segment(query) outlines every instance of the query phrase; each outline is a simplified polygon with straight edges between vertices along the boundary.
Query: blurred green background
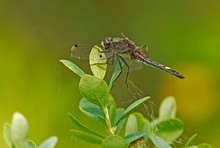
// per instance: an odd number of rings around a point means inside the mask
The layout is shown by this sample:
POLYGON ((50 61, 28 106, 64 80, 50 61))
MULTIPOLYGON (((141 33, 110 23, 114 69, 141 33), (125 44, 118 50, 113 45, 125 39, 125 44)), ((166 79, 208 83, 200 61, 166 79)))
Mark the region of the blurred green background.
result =
MULTIPOLYGON (((79 112, 78 105, 80 98, 78 87, 79 77, 62 65, 58 60, 63 59, 72 60, 88 73, 91 73, 87 61, 82 61, 70 58, 70 48, 74 43, 97 44, 106 36, 120 36, 121 31, 138 45, 147 44, 151 58, 167 65, 181 72, 187 78, 182 81, 162 71, 148 67, 130 73, 129 79, 147 95, 151 96, 152 100, 159 103, 165 96, 174 96, 177 101, 178 117, 184 121, 186 128, 186 134, 198 133, 200 141, 210 142, 215 147, 220 147, 219 135, 220 115, 220 70, 219 66, 220 60, 219 56, 220 52, 220 1, 216 0, 192 0, 178 1, 168 0, 164 1, 142 0, 137 1, 127 0, 116 1, 88 0, 78 1, 74 0, 58 1, 46 0, 30 1, 0 0, 0 127, 3 127, 4 122, 11 122, 12 113, 19 110, 27 119, 30 127, 29 138, 39 144, 49 136, 57 135, 59 139, 58 148, 96 146, 85 143, 77 138, 71 138, 69 130, 74 127, 67 114, 69 112, 78 117, 81 122, 86 123, 95 130, 101 131, 100 127, 95 122, 90 120, 83 114, 79 112)), ((117 89, 113 89, 116 100, 130 104, 131 96, 125 96, 126 88, 123 74, 115 85, 117 89)), ((0 147, 6 147, 1 133, 0 135, 0 147)))

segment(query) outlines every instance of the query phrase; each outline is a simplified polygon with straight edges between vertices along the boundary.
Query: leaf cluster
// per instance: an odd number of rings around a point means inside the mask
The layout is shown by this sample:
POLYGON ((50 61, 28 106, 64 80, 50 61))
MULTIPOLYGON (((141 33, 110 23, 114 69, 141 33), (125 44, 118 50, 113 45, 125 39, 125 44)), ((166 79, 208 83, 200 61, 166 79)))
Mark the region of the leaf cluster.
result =
POLYGON ((47 139, 38 146, 31 140, 27 139, 28 132, 29 130, 27 121, 24 116, 20 113, 19 112, 15 112, 13 115, 11 124, 9 123, 5 123, 4 128, 4 138, 8 147, 11 148, 49 148, 54 148, 58 140, 57 137, 54 136, 47 139))
MULTIPOLYGON (((115 81, 120 73, 120 69, 118 64, 117 64, 110 81, 108 85, 103 79, 105 75, 106 71, 107 65, 103 64, 93 64, 101 62, 96 60, 100 55, 101 48, 96 46, 91 50, 90 57, 90 63, 93 75, 87 74, 81 70, 78 66, 71 62, 66 60, 61 60, 61 62, 80 77, 79 88, 82 98, 79 103, 79 109, 86 115, 92 119, 98 122, 107 133, 103 135, 89 128, 84 125, 70 113, 69 115, 74 124, 80 129, 80 131, 75 129, 71 130, 72 136, 76 136, 88 142, 101 145, 103 147, 116 147, 118 148, 133 147, 137 148, 146 147, 147 143, 151 143, 152 147, 164 148, 168 148, 172 147, 173 142, 179 138, 183 134, 184 130, 184 125, 182 121, 176 117, 176 105, 175 101, 173 97, 169 97, 164 100, 161 104, 159 110, 159 117, 150 121, 146 118, 140 113, 134 111, 146 102, 150 97, 146 97, 138 99, 125 109, 116 106, 115 100, 111 94, 110 91, 114 81, 115 81)), ((191 144, 194 138, 190 138, 190 139, 185 145, 185 147, 192 147, 191 144)), ((102 59, 102 62, 106 63, 106 61, 102 59)), ((212 147, 210 145, 206 144, 208 147, 212 147)), ((103 54, 104 59, 106 59, 103 54)), ((198 145, 197 147, 202 147, 198 145)))

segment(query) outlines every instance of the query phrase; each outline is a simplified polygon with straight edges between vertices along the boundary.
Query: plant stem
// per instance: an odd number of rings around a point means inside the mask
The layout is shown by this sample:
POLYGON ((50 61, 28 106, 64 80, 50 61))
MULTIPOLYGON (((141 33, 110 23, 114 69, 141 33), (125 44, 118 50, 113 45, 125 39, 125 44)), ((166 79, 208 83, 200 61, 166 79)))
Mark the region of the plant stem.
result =
POLYGON ((104 111, 106 118, 106 124, 108 128, 109 132, 109 135, 114 135, 114 131, 111 125, 111 123, 108 111, 107 106, 106 108, 105 106, 104 111))

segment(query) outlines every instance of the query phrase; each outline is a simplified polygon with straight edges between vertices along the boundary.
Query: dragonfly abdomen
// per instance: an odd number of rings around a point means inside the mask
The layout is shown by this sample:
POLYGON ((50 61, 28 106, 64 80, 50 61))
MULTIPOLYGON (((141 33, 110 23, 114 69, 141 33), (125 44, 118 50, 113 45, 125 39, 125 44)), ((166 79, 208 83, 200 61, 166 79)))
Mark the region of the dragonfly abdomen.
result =
POLYGON ((144 57, 140 58, 140 61, 144 63, 145 64, 149 65, 153 67, 158 68, 167 72, 181 79, 184 79, 184 76, 180 74, 180 73, 173 69, 171 69, 171 68, 159 63, 155 62, 152 60, 148 58, 142 58, 144 57))

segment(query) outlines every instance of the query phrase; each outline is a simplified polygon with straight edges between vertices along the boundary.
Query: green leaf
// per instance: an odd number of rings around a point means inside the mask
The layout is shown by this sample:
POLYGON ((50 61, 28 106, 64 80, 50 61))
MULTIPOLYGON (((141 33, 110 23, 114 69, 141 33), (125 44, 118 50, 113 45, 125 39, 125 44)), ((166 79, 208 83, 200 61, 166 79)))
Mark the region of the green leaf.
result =
POLYGON ((198 148, 198 146, 194 145, 190 146, 186 148, 198 148))
POLYGON ((169 118, 175 118, 176 112, 176 103, 174 98, 172 97, 168 97, 164 99, 160 106, 159 113, 159 119, 161 120, 169 118))
POLYGON ((144 137, 145 140, 149 137, 150 133, 150 125, 149 121, 145 118, 144 117, 141 113, 136 112, 132 114, 135 115, 137 120, 138 126, 138 131, 140 132, 144 131, 146 134, 144 137))
POLYGON ((107 106, 107 107, 109 114, 111 122, 111 125, 115 125, 114 124, 116 120, 116 103, 113 97, 111 96, 113 95, 109 95, 107 106))
POLYGON ((31 140, 27 140, 25 146, 25 148, 37 148, 36 144, 32 141, 31 140))
POLYGON ((27 139, 28 129, 28 124, 25 118, 21 113, 15 112, 13 115, 13 117, 11 127, 11 133, 12 141, 13 143, 16 148, 21 148, 25 147, 26 139, 27 139))
POLYGON ((94 144, 101 144, 102 142, 103 141, 99 138, 95 136, 85 133, 83 133, 79 131, 75 130, 71 130, 72 136, 76 136, 80 138, 81 139, 94 144))
POLYGON ((128 147, 128 143, 121 137, 116 135, 112 135, 107 137, 103 140, 102 144, 102 148, 126 148, 128 147))
POLYGON ((197 145, 193 145, 186 148, 214 148, 210 145, 211 144, 204 143, 197 145))
POLYGON ((108 100, 110 96, 109 90, 108 86, 105 81, 101 79, 94 76, 89 75, 85 74, 85 75, 81 77, 79 85, 80 94, 81 93, 83 97, 87 99, 93 103, 103 107, 106 107, 108 102, 108 100))
POLYGON ((124 137, 125 140, 129 143, 133 142, 134 141, 139 139, 140 138, 145 136, 147 134, 144 132, 136 132, 132 133, 124 137))
POLYGON ((184 130, 184 126, 182 121, 176 118, 172 118, 158 122, 154 127, 154 131, 153 132, 159 137, 168 142, 171 142, 180 137, 184 130))
POLYGON ((79 106, 80 109, 83 113, 92 118, 98 122, 106 126, 105 117, 105 116, 101 107, 91 102, 84 98, 83 97, 80 101, 79 106))
POLYGON ((92 71, 93 75, 101 79, 103 79, 105 75, 107 67, 107 59, 105 54, 100 52, 103 50, 100 47, 96 46, 94 46, 91 51, 89 56, 90 62, 89 60, 90 67, 92 71))
POLYGON ((58 138, 56 136, 52 136, 54 137, 51 137, 45 140, 39 147, 40 148, 54 148, 56 145, 58 141, 58 138))
POLYGON ((195 134, 191 136, 185 145, 184 148, 186 148, 190 146, 194 140, 198 135, 199 134, 195 134))
POLYGON ((11 125, 9 123, 5 123, 4 126, 4 138, 6 143, 9 148, 12 148, 13 144, 12 142, 11 131, 11 125))
POLYGON ((101 79, 94 76, 88 75, 84 75, 81 79, 80 81, 79 88, 82 95, 85 98, 89 101, 101 107, 105 115, 105 119, 108 120, 108 123, 111 122, 111 124, 114 123, 116 114, 116 104, 114 99, 110 93, 108 92, 110 91, 105 81, 101 79), (109 119, 106 119, 107 118, 109 119))
POLYGON ((151 140, 157 148, 173 148, 171 146, 162 139, 159 137, 153 134, 151 134, 150 138, 151 140))
MULTIPOLYGON (((116 121, 118 121, 120 117, 124 114, 125 110, 122 108, 118 108, 116 111, 116 121)), ((118 134, 123 126, 125 122, 125 119, 123 119, 123 121, 122 119, 116 127, 116 129, 115 134, 118 134)), ((115 123, 112 125, 114 126, 117 124, 115 123)))
POLYGON ((202 143, 198 145, 198 148, 213 148, 210 144, 204 143, 202 143))
POLYGON ((60 60, 60 62, 61 62, 72 71, 78 75, 78 76, 83 77, 81 76, 85 75, 85 72, 82 70, 75 64, 70 61, 66 60, 60 60))
POLYGON ((130 114, 127 121, 125 129, 125 136, 132 134, 130 133, 138 132, 138 126, 137 119, 134 115, 130 114))
POLYGON ((114 68, 114 70, 111 78, 109 84, 109 89, 111 89, 113 85, 113 84, 116 80, 120 74, 121 73, 121 69, 119 63, 117 62, 114 68))
POLYGON ((151 97, 145 97, 143 98, 138 100, 133 103, 127 108, 122 116, 117 120, 116 124, 117 126, 120 121, 128 116, 129 116, 129 114, 135 110, 146 101, 151 97))
POLYGON ((125 130, 125 135, 128 135, 132 133, 139 132, 144 132, 145 134, 144 138, 145 140, 149 137, 150 133, 150 125, 149 121, 145 118, 143 116, 141 113, 135 112, 137 113, 130 114, 130 116, 128 118, 125 130))
POLYGON ((79 122, 75 117, 70 114, 69 115, 71 119, 77 127, 78 127, 84 131, 88 133, 92 134, 101 138, 105 138, 94 131, 88 128, 79 122))

